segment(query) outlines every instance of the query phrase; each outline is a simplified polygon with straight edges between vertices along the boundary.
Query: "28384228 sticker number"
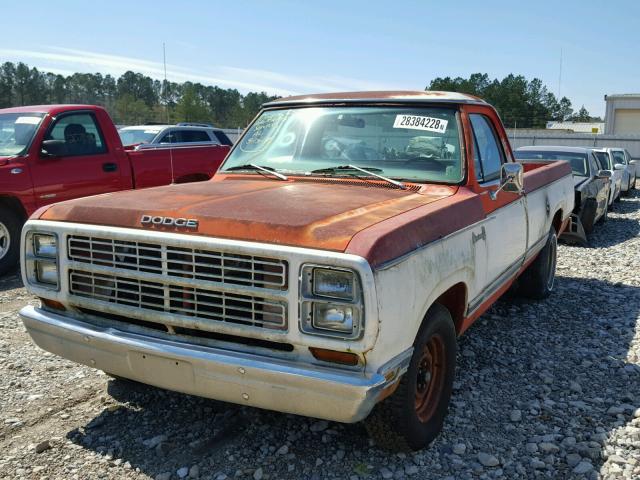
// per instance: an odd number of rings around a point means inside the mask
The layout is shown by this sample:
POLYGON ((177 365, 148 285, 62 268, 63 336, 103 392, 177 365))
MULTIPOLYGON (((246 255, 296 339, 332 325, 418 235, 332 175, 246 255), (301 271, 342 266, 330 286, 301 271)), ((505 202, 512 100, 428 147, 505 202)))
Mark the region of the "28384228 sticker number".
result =
POLYGON ((394 123, 393 128, 399 128, 423 130, 439 133, 444 133, 447 127, 448 121, 441 119, 431 117, 414 115, 400 115, 402 114, 396 116, 394 123))

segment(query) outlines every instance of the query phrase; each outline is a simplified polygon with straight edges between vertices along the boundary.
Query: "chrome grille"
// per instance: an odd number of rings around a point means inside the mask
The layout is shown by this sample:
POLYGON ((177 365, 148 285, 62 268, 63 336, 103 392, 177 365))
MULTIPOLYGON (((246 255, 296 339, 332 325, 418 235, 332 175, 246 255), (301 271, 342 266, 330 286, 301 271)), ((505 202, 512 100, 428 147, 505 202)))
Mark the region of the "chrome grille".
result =
POLYGON ((73 235, 68 237, 68 258, 73 261, 106 267, 123 269, 172 277, 218 282, 226 284, 260 288, 287 289, 287 261, 256 256, 167 245, 155 244, 147 242, 117 240, 92 236, 73 235))
POLYGON ((72 295, 134 308, 219 322, 248 325, 256 327, 282 329, 286 327, 286 303, 248 295, 217 291, 205 288, 191 287, 161 283, 152 281, 86 271, 69 270, 69 288, 72 295))

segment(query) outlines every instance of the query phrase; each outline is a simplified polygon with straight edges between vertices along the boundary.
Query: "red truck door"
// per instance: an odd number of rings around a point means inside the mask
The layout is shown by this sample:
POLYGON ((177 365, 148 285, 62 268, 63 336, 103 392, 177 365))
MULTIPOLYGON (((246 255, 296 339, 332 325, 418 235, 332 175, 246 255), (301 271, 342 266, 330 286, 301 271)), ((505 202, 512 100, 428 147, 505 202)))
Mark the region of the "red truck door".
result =
POLYGON ((130 187, 125 181, 126 177, 121 170, 125 167, 120 160, 120 156, 110 151, 94 112, 76 110, 57 115, 47 129, 43 137, 43 142, 54 140, 61 144, 59 155, 52 156, 42 152, 42 144, 37 148, 31 168, 35 197, 39 206, 80 197, 122 190, 130 187))

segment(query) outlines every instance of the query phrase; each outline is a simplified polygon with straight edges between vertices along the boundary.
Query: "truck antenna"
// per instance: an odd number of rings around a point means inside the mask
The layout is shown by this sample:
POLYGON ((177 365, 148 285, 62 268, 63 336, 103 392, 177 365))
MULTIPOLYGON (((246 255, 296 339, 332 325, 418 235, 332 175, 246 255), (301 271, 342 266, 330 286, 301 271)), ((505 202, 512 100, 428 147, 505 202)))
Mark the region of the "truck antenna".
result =
MULTIPOLYGON (((167 73, 166 62, 166 46, 163 41, 163 55, 164 77, 164 84, 165 104, 165 108, 167 120, 167 124, 170 124, 169 111, 169 103, 167 91, 168 89, 167 73)), ((173 148, 171 144, 174 137, 170 137, 171 142, 169 146, 170 165, 171 179, 171 184, 175 183, 174 169, 173 160, 173 156, 172 152, 173 148)))

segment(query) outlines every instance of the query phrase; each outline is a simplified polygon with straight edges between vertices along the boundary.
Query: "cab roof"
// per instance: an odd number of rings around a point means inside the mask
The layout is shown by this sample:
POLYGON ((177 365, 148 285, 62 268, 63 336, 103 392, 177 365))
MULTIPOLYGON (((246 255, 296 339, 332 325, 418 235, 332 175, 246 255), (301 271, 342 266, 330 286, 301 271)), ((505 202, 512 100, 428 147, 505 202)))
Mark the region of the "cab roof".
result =
POLYGON ((346 92, 315 94, 294 96, 278 99, 264 104, 263 107, 295 106, 319 104, 345 104, 360 103, 364 104, 375 103, 405 103, 409 104, 422 103, 437 103, 458 104, 462 103, 487 104, 481 99, 472 95, 456 92, 432 91, 363 91, 359 92, 346 92))
POLYGON ((56 104, 54 105, 41 105, 23 106, 0 109, 0 113, 44 113, 52 115, 56 115, 60 113, 72 110, 91 110, 95 111, 104 109, 100 106, 83 104, 56 104))

